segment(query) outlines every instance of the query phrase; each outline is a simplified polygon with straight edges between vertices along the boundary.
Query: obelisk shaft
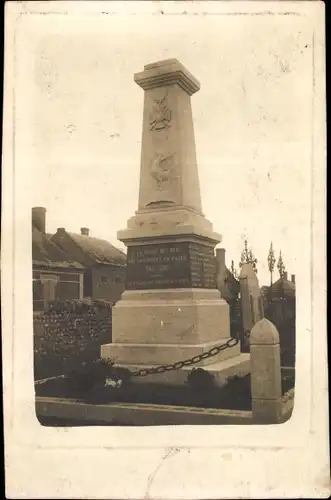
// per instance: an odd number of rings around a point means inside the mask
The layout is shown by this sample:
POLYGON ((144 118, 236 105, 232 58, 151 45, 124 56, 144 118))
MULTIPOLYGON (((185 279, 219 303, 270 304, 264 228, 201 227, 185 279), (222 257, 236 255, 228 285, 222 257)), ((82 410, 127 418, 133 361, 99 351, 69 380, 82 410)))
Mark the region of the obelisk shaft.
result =
POLYGON ((189 72, 176 60, 169 60, 145 66, 144 71, 135 75, 135 82, 145 90, 143 124, 141 162, 139 202, 139 209, 153 209, 163 205, 188 207, 201 214, 201 201, 191 105, 191 95, 199 89, 199 84, 189 72))
POLYGON ((144 104, 139 194, 138 211, 129 221, 127 229, 118 233, 118 238, 126 244, 131 245, 134 239, 167 236, 193 235, 204 238, 215 244, 221 240, 221 236, 213 231, 211 223, 204 217, 202 211, 191 102, 191 96, 200 89, 200 84, 176 58, 145 65, 144 71, 135 74, 134 80, 144 91, 144 104))

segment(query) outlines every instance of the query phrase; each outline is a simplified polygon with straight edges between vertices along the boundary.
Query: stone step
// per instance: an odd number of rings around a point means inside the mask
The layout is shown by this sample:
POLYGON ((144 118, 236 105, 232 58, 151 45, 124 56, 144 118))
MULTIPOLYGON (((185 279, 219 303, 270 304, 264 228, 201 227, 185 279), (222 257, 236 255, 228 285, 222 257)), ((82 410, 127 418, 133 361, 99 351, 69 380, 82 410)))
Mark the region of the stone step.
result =
MULTIPOLYGON (((199 366, 204 370, 212 374, 218 386, 222 387, 226 382, 227 377, 235 375, 244 376, 250 373, 250 354, 240 353, 232 357, 221 361, 217 361, 205 366, 199 366)), ((148 383, 178 385, 186 383, 188 375, 196 365, 189 367, 184 367, 180 369, 166 372, 158 374, 154 374, 141 377, 134 377, 134 382, 139 384, 148 383)), ((115 365, 128 369, 133 372, 142 369, 152 368, 152 365, 144 364, 122 364, 120 363, 115 365)))
MULTIPOLYGON (((188 359, 208 351, 214 347, 225 344, 228 338, 216 341, 208 342, 201 344, 165 344, 141 343, 137 344, 129 343, 116 343, 106 344, 101 346, 101 358, 113 359, 118 364, 136 364, 140 366, 144 364, 154 366, 166 364, 170 364, 188 359)), ((240 353, 240 346, 238 343, 236 346, 225 349, 215 356, 198 362, 195 366, 205 366, 211 363, 224 360, 237 355, 240 353)))

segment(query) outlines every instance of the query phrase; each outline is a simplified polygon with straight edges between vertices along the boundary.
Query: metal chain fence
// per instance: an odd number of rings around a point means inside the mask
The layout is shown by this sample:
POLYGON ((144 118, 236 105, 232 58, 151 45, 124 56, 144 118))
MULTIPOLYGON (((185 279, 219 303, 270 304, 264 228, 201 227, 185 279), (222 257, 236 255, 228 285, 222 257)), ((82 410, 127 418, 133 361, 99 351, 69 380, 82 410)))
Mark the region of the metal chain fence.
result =
POLYGON ((200 354, 188 359, 182 361, 178 361, 172 364, 166 364, 151 368, 147 369, 141 369, 137 371, 131 372, 131 376, 142 377, 153 374, 158 374, 163 373, 168 371, 177 370, 187 366, 191 366, 196 364, 203 360, 210 358, 215 356, 224 350, 236 346, 239 342, 239 338, 231 338, 225 343, 214 347, 208 351, 200 354))
MULTIPOLYGON (((154 374, 160 374, 166 372, 180 369, 184 367, 192 366, 202 361, 215 356, 221 352, 229 348, 235 347, 239 342, 239 338, 238 334, 236 338, 232 337, 227 341, 218 346, 215 346, 208 351, 202 353, 194 356, 185 360, 175 362, 171 364, 165 364, 154 367, 148 368, 144 368, 136 371, 132 371, 128 370, 130 372, 130 376, 135 377, 143 377, 154 374)), ((65 374, 55 377, 50 377, 46 379, 34 381, 36 385, 45 383, 47 381, 59 378, 66 378, 65 374)), ((183 334, 186 334, 193 330, 195 325, 191 325, 183 334)))

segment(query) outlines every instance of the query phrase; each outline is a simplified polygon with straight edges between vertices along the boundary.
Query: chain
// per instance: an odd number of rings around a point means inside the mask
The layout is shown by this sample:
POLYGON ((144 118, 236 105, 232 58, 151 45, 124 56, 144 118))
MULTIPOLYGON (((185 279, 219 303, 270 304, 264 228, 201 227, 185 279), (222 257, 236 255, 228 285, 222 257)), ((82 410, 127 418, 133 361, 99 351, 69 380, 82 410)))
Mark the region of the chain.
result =
POLYGON ((246 330, 244 333, 244 337, 247 337, 245 338, 250 339, 251 330, 250 332, 250 330, 246 330))
MULTIPOLYGON (((161 365, 147 369, 141 369, 137 371, 130 372, 130 375, 134 377, 143 377, 154 374, 158 374, 179 369, 197 364, 201 361, 215 356, 224 350, 236 346, 239 342, 239 335, 235 338, 231 338, 226 342, 218 346, 213 347, 208 351, 192 357, 188 359, 182 361, 178 361, 172 364, 167 364, 161 365)), ((66 378, 65 374, 60 376, 52 377, 36 381, 35 382, 36 385, 45 383, 50 380, 62 378, 66 378)), ((183 334, 189 333, 195 327, 192 324, 183 334)), ((109 385, 111 383, 108 381, 109 385)))
POLYGON ((163 373, 167 371, 177 370, 187 366, 191 366, 211 357, 215 356, 225 349, 230 348, 236 346, 239 342, 239 338, 230 338, 227 342, 221 345, 214 347, 208 351, 183 361, 178 361, 172 364, 162 365, 148 369, 141 369, 135 372, 131 372, 131 376, 142 377, 153 374, 163 373))

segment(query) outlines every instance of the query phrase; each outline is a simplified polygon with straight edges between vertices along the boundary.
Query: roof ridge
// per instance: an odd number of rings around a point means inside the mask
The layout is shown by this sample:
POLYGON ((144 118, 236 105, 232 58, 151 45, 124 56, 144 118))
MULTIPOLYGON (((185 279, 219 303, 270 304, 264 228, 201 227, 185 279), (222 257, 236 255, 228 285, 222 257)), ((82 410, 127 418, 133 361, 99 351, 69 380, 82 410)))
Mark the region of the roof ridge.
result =
POLYGON ((41 262, 40 259, 41 256, 45 265, 54 265, 64 263, 72 265, 82 267, 69 253, 65 251, 51 239, 47 238, 46 234, 44 233, 34 226, 33 225, 32 240, 32 257, 34 262, 41 262))
POLYGON ((68 235, 79 248, 92 259, 99 263, 108 264, 116 264, 120 262, 123 263, 126 259, 126 255, 124 251, 120 249, 109 241, 103 238, 92 236, 84 235, 77 233, 71 232, 67 232, 68 235))
POLYGON ((108 240, 107 239, 95 236, 85 235, 80 234, 80 233, 69 232, 66 234, 68 234, 84 238, 92 240, 95 240, 102 241, 112 246, 120 251, 124 253, 124 252, 115 245, 108 240))

